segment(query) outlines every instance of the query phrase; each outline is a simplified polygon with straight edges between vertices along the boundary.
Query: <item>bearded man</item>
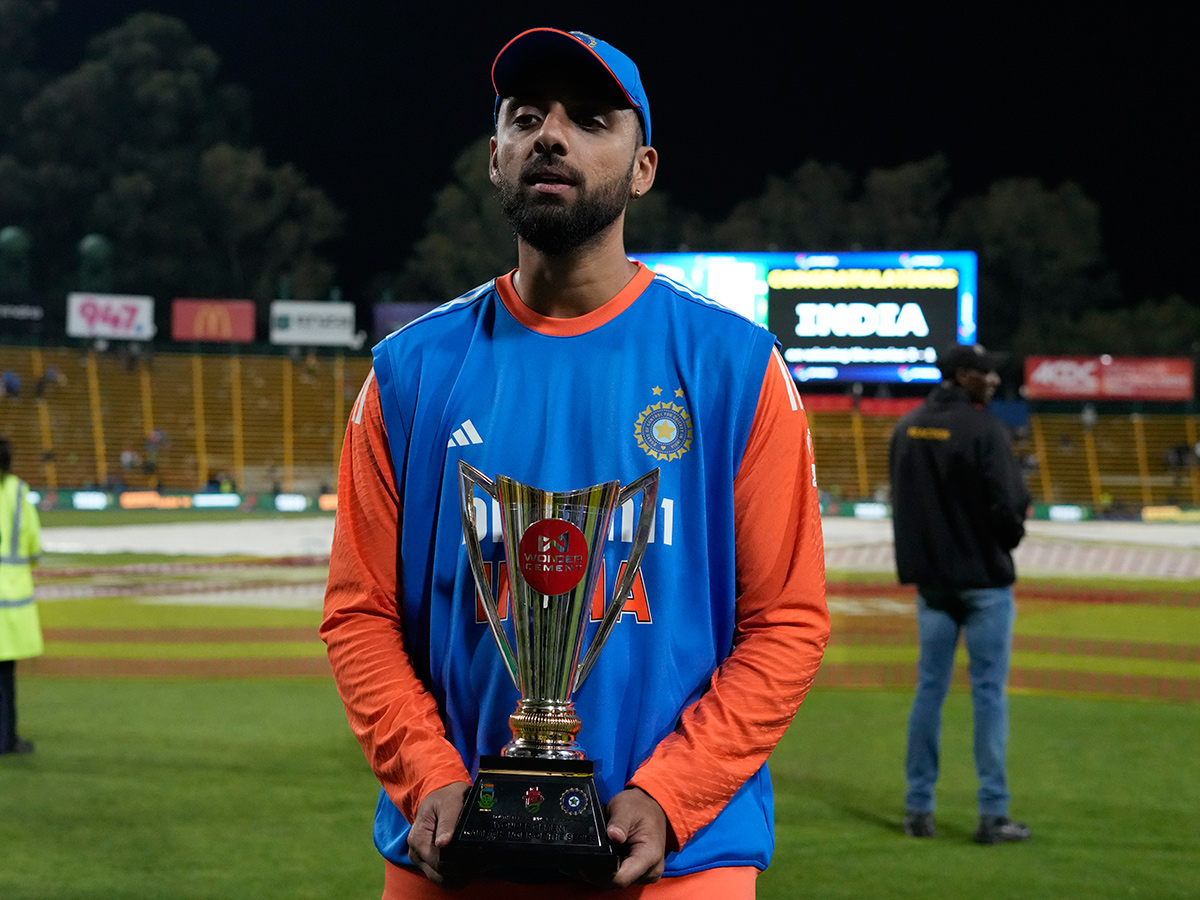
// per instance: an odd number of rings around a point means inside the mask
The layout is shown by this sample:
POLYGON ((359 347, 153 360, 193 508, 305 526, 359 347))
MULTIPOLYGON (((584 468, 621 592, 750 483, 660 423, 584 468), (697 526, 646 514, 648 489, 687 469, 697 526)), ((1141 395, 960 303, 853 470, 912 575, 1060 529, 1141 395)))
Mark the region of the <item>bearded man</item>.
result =
MULTIPOLYGON (((373 836, 385 862, 384 898, 439 897, 450 873, 441 858, 481 758, 504 745, 517 694, 478 607, 459 511, 458 462, 556 492, 614 480, 627 485, 655 465, 661 470, 653 533, 623 612, 575 701, 611 839, 621 857, 608 897, 750 897, 774 846, 772 792, 766 759, 788 727, 814 678, 829 634, 814 464, 804 409, 772 336, 761 327, 627 258, 623 234, 625 206, 651 190, 657 167, 648 101, 636 65, 613 46, 584 34, 544 28, 521 33, 502 48, 492 67, 496 131, 490 145, 490 175, 517 238, 519 267, 398 330, 374 349, 374 366, 351 413, 339 477, 339 505, 321 632, 349 720, 381 785, 373 836)), ((454 895, 461 898, 572 897, 595 891, 559 872, 511 870, 484 873, 454 895)), ((606 597, 629 555, 630 536, 617 526, 603 545, 606 597)), ((484 563, 497 578, 505 555, 498 524, 490 519, 478 528, 484 563)))

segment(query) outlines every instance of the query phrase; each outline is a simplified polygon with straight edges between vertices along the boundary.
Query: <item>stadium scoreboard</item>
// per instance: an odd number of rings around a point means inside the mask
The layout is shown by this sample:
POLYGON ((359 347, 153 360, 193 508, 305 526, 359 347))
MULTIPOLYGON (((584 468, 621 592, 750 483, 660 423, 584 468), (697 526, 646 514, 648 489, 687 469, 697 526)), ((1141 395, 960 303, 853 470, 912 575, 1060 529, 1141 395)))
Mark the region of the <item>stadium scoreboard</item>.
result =
POLYGON ((976 309, 977 258, 971 251, 786 253, 770 252, 632 254, 632 258, 768 328, 780 341, 784 358, 796 380, 803 382, 938 382, 941 376, 936 366, 938 349, 954 343, 971 344, 977 340, 976 309))

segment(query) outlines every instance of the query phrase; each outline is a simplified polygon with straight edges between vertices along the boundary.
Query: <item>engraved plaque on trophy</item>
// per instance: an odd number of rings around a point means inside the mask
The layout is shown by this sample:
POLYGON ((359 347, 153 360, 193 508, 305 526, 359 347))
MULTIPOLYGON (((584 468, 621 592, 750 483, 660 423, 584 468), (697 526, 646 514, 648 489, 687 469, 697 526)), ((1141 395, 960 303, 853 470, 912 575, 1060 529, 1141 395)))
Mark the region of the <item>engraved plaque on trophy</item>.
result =
POLYGON ((521 696, 509 722, 514 738, 495 756, 484 756, 450 843, 442 851, 443 864, 458 871, 482 871, 496 867, 531 866, 602 878, 615 873, 619 860, 607 838, 605 816, 593 781, 593 766, 575 740, 581 726, 572 698, 590 672, 620 615, 651 536, 660 472, 655 469, 625 487, 614 481, 572 491, 548 492, 500 475, 494 481, 460 460, 460 507, 466 548, 479 599, 506 668, 521 696), (641 492, 643 503, 627 561, 586 653, 583 647, 613 511, 641 492), (508 640, 484 565, 474 507, 476 487, 499 504, 514 640, 508 640))

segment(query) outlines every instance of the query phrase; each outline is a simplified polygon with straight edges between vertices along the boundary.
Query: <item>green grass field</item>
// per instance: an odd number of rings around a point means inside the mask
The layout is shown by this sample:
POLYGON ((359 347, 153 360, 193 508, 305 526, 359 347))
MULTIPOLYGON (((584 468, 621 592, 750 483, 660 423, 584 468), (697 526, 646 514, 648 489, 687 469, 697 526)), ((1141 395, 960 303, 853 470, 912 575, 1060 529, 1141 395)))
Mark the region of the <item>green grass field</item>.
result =
MULTIPOLYGON (((376 785, 345 723, 338 699, 327 680, 187 680, 35 678, 22 684, 23 724, 39 741, 37 754, 0 763, 1 896, 8 900, 195 900, 202 898, 372 898, 379 894, 382 869, 369 840, 376 785)), ((902 690, 826 690, 815 689, 771 762, 777 789, 778 844, 774 863, 759 881, 760 898, 1128 898, 1194 898, 1200 826, 1194 813, 1194 787, 1200 778, 1200 758, 1193 752, 1198 714, 1194 705, 1039 696, 1013 697, 1011 765, 1015 812, 1036 830, 1029 845, 981 848, 969 842, 975 819, 966 696, 956 693, 948 700, 938 839, 914 842, 899 830, 903 730, 908 698, 902 690)))
MULTIPOLYGON (((315 610, 187 605, 121 595, 121 579, 103 573, 61 580, 109 584, 100 596, 40 603, 45 628, 75 630, 47 651, 50 662, 66 656, 92 659, 100 675, 87 678, 33 674, 19 677, 21 732, 38 743, 36 755, 0 758, 0 900, 190 900, 194 898, 375 898, 381 889, 381 864, 369 837, 377 786, 352 736, 329 678, 106 677, 104 666, 113 659, 320 656, 315 610), (112 640, 89 638, 87 631, 122 628, 112 640), (216 629, 214 638, 189 636, 188 629, 216 629), (313 639, 294 640, 296 631, 309 629, 313 639)), ((819 681, 771 761, 777 794, 775 861, 759 882, 760 898, 1098 898, 1196 898, 1200 824, 1193 805, 1200 774, 1200 703, 1014 691, 1010 765, 1014 814, 1034 827, 1034 840, 1022 846, 977 847, 969 840, 976 821, 968 696, 956 689, 947 703, 936 840, 915 841, 901 834, 903 740, 910 693, 907 684, 864 689, 827 687, 819 681)), ((1138 602, 1095 605, 1037 600, 1021 604, 1017 637, 1114 641, 1111 653, 1018 652, 1016 665, 1199 679, 1200 611, 1138 602), (1185 649, 1184 655, 1140 657, 1121 650, 1122 644, 1185 649)), ((902 640, 850 641, 863 620, 837 613, 828 661, 839 664, 910 663, 916 650, 902 640)), ((45 559, 45 567, 96 566, 96 557, 45 559)), ((910 621, 876 616, 873 627, 906 629, 910 621)), ((219 579, 262 579, 263 570, 249 569, 219 579)), ((312 577, 303 572, 272 570, 279 579, 312 577)), ((109 562, 161 561, 121 557, 109 562)))
MULTIPOLYGON (((115 508, 106 510, 48 510, 40 513, 40 520, 43 528, 58 527, 87 527, 125 525, 164 524, 233 521, 250 519, 287 521, 296 519, 299 514, 265 510, 248 511, 216 509, 157 510, 153 509, 129 510, 115 508)), ((304 516, 330 516, 334 513, 305 512, 304 516)))
POLYGON ((777 850, 774 863, 760 880, 760 898, 986 898, 1195 898, 1200 825, 1194 813, 1194 785, 1200 776, 1200 761, 1188 746, 1194 743, 1199 716, 1194 705, 1025 695, 1011 699, 1010 780, 1013 792, 1012 814, 1031 825, 1035 837, 1027 844, 981 848, 970 841, 977 820, 970 746, 969 698, 953 692, 946 705, 943 742, 943 771, 938 793, 938 838, 918 841, 903 835, 899 823, 903 810, 903 740, 909 696, 906 691, 814 691, 771 762, 777 789, 777 850))
POLYGON ((34 678, 21 683, 21 730, 38 739, 35 755, 0 759, 0 817, 4 855, 0 871, 0 896, 8 900, 197 900, 207 898, 377 898, 381 867, 369 840, 376 784, 348 727, 331 683, 323 680, 93 680, 34 678))

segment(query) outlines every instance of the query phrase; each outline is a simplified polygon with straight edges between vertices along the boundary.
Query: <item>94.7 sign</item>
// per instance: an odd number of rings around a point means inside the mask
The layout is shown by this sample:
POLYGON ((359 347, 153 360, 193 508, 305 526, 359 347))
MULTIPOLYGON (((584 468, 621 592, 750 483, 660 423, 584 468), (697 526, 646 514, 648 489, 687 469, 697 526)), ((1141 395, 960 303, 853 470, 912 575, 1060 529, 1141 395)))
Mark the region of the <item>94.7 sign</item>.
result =
POLYGON ((118 339, 123 340, 148 340, 154 337, 154 299, 147 296, 104 294, 70 293, 68 299, 67 335, 74 337, 118 339))

